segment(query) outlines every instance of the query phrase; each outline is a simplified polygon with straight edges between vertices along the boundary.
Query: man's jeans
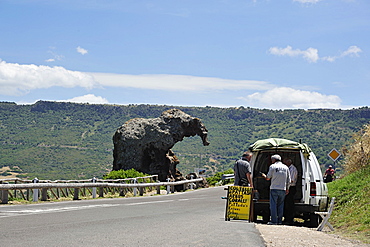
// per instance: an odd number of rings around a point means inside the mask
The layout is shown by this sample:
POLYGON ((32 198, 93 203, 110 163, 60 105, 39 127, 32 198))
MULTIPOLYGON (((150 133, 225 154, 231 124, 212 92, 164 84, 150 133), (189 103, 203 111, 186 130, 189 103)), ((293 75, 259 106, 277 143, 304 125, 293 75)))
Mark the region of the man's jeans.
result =
POLYGON ((270 191, 270 207, 271 219, 271 223, 276 224, 282 224, 282 219, 284 211, 284 202, 286 191, 284 190, 279 190, 273 189, 271 190, 270 191))

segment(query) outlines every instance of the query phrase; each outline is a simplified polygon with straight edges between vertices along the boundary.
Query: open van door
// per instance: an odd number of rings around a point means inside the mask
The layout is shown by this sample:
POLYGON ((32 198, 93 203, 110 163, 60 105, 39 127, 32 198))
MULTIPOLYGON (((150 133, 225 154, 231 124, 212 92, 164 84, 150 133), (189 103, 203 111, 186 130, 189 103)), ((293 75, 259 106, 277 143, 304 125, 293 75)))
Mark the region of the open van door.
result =
POLYGON ((249 149, 253 154, 252 158, 250 162, 251 166, 254 189, 258 191, 254 200, 254 218, 257 219, 257 216, 262 216, 264 221, 268 221, 270 216, 269 207, 269 193, 270 181, 266 181, 261 175, 262 172, 266 174, 271 164, 271 155, 278 154, 284 159, 288 158, 292 160, 298 171, 297 192, 295 195, 295 204, 294 215, 305 220, 313 227, 317 227, 319 222, 314 212, 325 211, 327 207, 328 193, 327 187, 323 180, 322 173, 319 164, 315 155, 308 146, 308 145, 284 139, 274 138, 260 140, 251 145, 249 149))

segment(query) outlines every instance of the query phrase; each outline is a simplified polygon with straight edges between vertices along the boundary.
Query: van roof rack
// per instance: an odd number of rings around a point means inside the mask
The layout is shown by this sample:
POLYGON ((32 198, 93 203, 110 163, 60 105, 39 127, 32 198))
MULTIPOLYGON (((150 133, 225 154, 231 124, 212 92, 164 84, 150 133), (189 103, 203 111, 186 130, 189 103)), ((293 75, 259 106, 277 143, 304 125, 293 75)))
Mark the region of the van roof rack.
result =
POLYGON ((296 148, 302 150, 302 151, 305 155, 309 155, 310 151, 311 153, 311 148, 306 144, 293 141, 287 139, 279 138, 267 138, 269 139, 264 139, 256 141, 256 142, 249 146, 249 150, 253 152, 267 149, 280 148, 296 148))

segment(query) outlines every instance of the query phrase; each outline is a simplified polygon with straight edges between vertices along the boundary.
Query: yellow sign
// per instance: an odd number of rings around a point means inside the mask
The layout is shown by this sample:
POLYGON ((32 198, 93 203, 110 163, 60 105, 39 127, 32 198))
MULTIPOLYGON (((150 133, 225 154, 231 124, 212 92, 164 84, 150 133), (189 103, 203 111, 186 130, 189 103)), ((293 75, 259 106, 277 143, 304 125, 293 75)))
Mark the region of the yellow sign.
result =
POLYGON ((341 155, 335 148, 331 150, 328 154, 329 157, 335 162, 341 155))
POLYGON ((234 186, 229 186, 228 188, 227 201, 225 220, 235 219, 244 220, 250 220, 251 206, 253 189, 252 187, 234 186))

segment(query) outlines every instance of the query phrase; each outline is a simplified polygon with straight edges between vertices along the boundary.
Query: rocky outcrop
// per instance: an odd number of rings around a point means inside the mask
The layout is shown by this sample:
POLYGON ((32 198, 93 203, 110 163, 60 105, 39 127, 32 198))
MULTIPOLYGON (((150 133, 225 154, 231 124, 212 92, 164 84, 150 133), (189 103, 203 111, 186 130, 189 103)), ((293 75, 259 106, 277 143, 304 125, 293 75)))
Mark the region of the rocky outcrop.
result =
POLYGON ((177 142, 182 141, 184 137, 188 137, 197 135, 201 137, 204 146, 210 145, 207 139, 208 131, 201 121, 177 109, 172 109, 162 113, 160 117, 148 119, 139 118, 131 119, 118 128, 113 137, 114 148, 113 155, 114 159, 113 164, 113 170, 128 169, 134 168, 139 171, 149 174, 158 174, 160 181, 164 181, 168 178, 174 178, 176 173, 176 165, 180 162, 171 149, 177 142))

